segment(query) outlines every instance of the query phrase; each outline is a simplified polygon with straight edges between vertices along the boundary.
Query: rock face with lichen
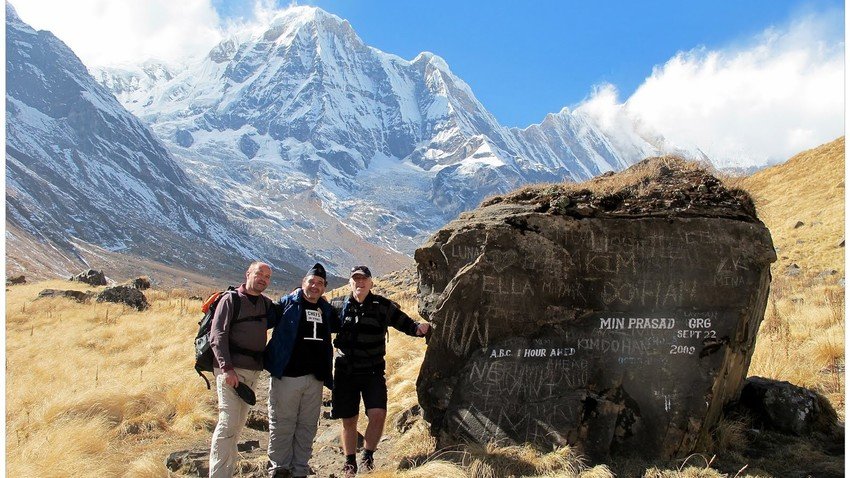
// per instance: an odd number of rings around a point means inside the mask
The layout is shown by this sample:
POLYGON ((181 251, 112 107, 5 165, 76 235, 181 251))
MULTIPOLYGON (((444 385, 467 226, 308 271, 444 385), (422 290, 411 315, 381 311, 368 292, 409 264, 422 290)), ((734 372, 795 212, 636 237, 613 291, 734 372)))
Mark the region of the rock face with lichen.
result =
POLYGON ((604 175, 584 183, 530 188, 502 197, 495 197, 450 223, 415 253, 419 277, 420 314, 435 325, 417 383, 418 399, 435 435, 444 444, 461 441, 535 444, 541 447, 574 445, 594 459, 632 452, 651 457, 671 457, 689 452, 719 420, 723 405, 738 396, 748 368, 758 327, 763 317, 770 281, 769 265, 776 259, 769 231, 757 217, 753 203, 743 191, 726 188, 718 179, 691 163, 668 157, 648 159, 621 173, 604 175))

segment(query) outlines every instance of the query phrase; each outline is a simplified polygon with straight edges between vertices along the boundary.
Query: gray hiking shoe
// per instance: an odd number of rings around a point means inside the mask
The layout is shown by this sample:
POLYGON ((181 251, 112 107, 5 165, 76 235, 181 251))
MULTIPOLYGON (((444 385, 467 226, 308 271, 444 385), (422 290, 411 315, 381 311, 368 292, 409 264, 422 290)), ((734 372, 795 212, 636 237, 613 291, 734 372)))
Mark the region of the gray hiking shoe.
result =
POLYGON ((374 462, 374 458, 371 456, 364 456, 361 462, 362 467, 367 473, 372 472, 375 468, 374 462))

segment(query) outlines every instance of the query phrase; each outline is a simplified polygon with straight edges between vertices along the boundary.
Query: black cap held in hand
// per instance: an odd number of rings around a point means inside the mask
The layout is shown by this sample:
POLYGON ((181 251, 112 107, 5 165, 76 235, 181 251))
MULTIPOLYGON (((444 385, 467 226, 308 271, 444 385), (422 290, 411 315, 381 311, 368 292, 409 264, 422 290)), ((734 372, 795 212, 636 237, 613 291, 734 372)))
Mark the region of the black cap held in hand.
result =
POLYGON ((306 276, 316 276, 321 278, 327 280, 326 272, 324 268, 320 263, 315 263, 312 267, 307 273, 306 276))
POLYGON ((235 390, 238 396, 244 400, 248 404, 252 406, 256 404, 256 397, 254 391, 248 386, 244 382, 239 382, 235 390))

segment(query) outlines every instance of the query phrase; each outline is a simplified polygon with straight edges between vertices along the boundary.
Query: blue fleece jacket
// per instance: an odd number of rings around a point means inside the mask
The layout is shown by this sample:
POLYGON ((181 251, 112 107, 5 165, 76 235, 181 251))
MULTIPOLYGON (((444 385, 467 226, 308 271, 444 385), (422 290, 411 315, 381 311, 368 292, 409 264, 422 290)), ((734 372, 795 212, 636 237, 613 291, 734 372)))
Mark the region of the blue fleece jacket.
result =
MULTIPOLYGON (((275 308, 276 310, 269 323, 274 327, 271 339, 264 350, 264 367, 273 377, 281 378, 293 351, 305 300, 300 287, 291 293, 280 298, 275 308)), ((332 377, 332 371, 333 350, 330 333, 337 333, 340 328, 340 321, 337 313, 324 298, 320 298, 318 304, 322 312, 322 317, 328 321, 327 327, 328 335, 322 339, 326 350, 323 357, 316 359, 325 361, 327 377, 332 377)), ((328 378, 323 384, 331 390, 333 383, 332 378, 328 378)))

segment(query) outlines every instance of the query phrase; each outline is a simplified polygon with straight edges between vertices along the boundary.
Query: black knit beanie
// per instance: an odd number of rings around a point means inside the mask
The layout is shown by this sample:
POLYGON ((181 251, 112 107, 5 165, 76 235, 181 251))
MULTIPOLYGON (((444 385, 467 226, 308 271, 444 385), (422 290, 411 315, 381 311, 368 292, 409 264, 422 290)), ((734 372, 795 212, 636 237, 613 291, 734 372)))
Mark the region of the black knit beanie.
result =
POLYGON ((310 276, 315 276, 320 277, 325 280, 327 280, 327 276, 326 272, 324 268, 320 263, 315 263, 312 267, 307 273, 305 277, 310 276))

